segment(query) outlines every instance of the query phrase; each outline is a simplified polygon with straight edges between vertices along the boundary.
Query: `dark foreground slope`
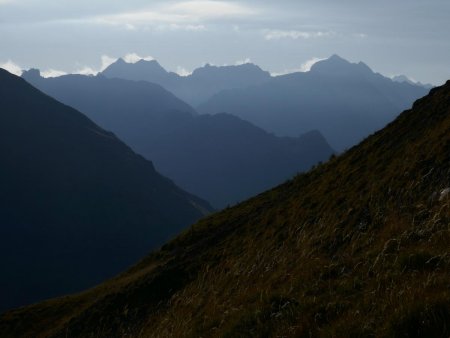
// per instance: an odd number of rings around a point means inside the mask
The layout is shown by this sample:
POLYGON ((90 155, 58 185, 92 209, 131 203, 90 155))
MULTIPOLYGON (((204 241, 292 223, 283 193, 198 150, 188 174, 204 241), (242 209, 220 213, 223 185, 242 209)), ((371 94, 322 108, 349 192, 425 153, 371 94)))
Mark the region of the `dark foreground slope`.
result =
POLYGON ((42 78, 37 70, 24 72, 23 77, 32 84, 52 97, 81 111, 101 126, 113 132, 137 152, 153 162, 157 170, 172 179, 177 185, 212 203, 214 207, 219 208, 242 201, 289 179, 299 172, 307 170, 320 161, 327 160, 333 151, 321 134, 315 131, 298 137, 277 137, 237 117, 228 114, 204 115, 198 116, 192 108, 158 85, 143 81, 139 82, 120 79, 108 79, 102 76, 91 76, 71 75, 54 78, 42 78))
POLYGON ((0 291, 0 310, 83 289, 98 283, 122 270, 196 220, 205 214, 209 207, 206 203, 176 187, 173 183, 156 172, 152 164, 136 154, 112 134, 100 128, 82 114, 52 99, 17 77, 0 69, 0 262, 1 270, 0 291))
POLYGON ((158 337, 448 337, 450 333, 450 200, 445 190, 450 184, 450 81, 444 86, 432 90, 428 96, 416 102, 412 110, 406 111, 395 121, 348 152, 287 183, 237 206, 202 220, 180 236, 120 276, 87 292, 50 301, 4 314, 0 319, 0 329, 4 336, 95 337, 133 336, 158 337))

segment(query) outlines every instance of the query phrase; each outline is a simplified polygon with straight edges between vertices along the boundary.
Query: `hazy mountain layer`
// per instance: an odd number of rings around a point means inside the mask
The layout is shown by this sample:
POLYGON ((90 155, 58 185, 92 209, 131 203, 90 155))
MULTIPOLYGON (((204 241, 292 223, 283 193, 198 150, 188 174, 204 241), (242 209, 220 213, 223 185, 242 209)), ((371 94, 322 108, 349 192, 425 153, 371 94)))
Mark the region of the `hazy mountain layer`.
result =
POLYGON ((155 137, 170 130, 176 128, 192 115, 197 114, 193 108, 163 88, 159 85, 142 81, 137 82, 120 79, 109 79, 103 76, 68 75, 54 78, 42 78, 38 70, 33 69, 22 74, 23 78, 43 92, 72 107, 82 112, 102 127, 115 133, 136 151, 141 154, 144 146, 147 142, 149 137, 155 137))
POLYGON ((341 151, 354 145, 373 132, 383 127, 397 116, 401 111, 410 107, 415 100, 425 95, 429 90, 417 85, 395 82, 371 71, 369 67, 363 63, 353 64, 335 55, 330 58, 316 63, 309 72, 295 73, 277 77, 264 84, 247 88, 222 91, 197 108, 199 112, 211 114, 225 112, 238 116, 266 130, 282 136, 296 136, 309 130, 319 130, 330 143, 333 148, 341 151))
POLYGON ((215 207, 220 208, 242 201, 277 185, 291 178, 296 174, 309 169, 318 162, 326 160, 332 155, 333 151, 321 134, 316 131, 307 133, 296 138, 287 137, 283 138, 277 137, 249 123, 229 114, 194 116, 181 127, 160 137, 154 142, 149 142, 144 154, 150 158, 154 159, 157 169, 170 177, 183 188, 209 201, 215 207))
POLYGON ((81 113, 58 102, 37 90, 23 80, 0 69, 0 188, 0 261, 2 276, 0 283, 0 310, 79 290, 94 285, 119 272, 211 210, 207 203, 185 192, 155 171, 152 163, 137 155, 111 133, 100 128, 81 113))
POLYGON ((0 329, 4 337, 85 337, 89 336, 182 337, 448 337, 450 333, 450 256, 450 80, 445 86, 431 90, 428 96, 416 102, 412 110, 405 111, 392 123, 346 153, 295 179, 246 202, 200 221, 183 234, 118 277, 89 291, 7 313, 0 317, 0 329))
POLYGON ((46 79, 40 77, 37 71, 25 72, 23 77, 43 91, 59 100, 80 110, 104 128, 111 130, 135 150, 154 163, 158 171, 174 180, 177 185, 211 202, 214 207, 221 208, 245 199, 283 182, 299 172, 309 169, 313 165, 328 158, 334 152, 320 133, 312 132, 299 137, 279 138, 237 117, 227 114, 195 116, 193 109, 159 86, 143 81, 139 82, 116 79, 108 79, 102 76, 92 77, 72 75, 46 79))
POLYGON ((138 81, 142 80, 158 84, 170 91, 183 100, 195 106, 205 101, 222 90, 236 88, 244 88, 252 85, 261 84, 269 81, 271 77, 269 73, 262 70, 257 66, 249 63, 235 66, 212 66, 208 64, 203 67, 196 69, 191 75, 185 76, 181 76, 175 73, 168 72, 155 60, 147 61, 142 59, 136 63, 126 63, 123 59, 119 59, 105 69, 101 74, 109 78, 119 78, 138 81))

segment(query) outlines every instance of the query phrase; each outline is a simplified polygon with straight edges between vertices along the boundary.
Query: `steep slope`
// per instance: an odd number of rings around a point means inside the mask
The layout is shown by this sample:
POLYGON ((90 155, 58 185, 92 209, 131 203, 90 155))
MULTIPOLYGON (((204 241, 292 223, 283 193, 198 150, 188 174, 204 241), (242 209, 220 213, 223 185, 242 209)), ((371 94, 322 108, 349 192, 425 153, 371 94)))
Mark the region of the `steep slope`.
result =
POLYGON ((288 74, 274 78, 268 83, 243 89, 238 89, 223 91, 198 107, 198 112, 211 114, 225 112, 238 116, 266 130, 282 136, 294 136, 312 129, 319 130, 335 149, 341 151, 354 145, 395 118, 403 110, 409 108, 414 101, 428 92, 425 88, 405 83, 398 83, 373 72, 363 63, 353 64, 335 55, 315 64, 309 72, 288 74))
POLYGON ((183 234, 117 278, 86 292, 9 312, 0 317, 0 331, 7 337, 84 337, 88 336, 197 337, 370 337, 448 337, 450 333, 450 254, 450 188, 450 80, 445 86, 436 88, 393 122, 346 153, 291 181, 246 202, 200 221, 183 234))
POLYGON ((181 190, 170 181, 156 172, 152 164, 136 154, 112 134, 100 128, 82 114, 52 99, 31 86, 22 79, 0 70, 0 205, 0 264, 2 268, 2 278, 0 284, 0 310, 83 289, 98 283, 117 273, 152 249, 159 245, 202 216, 210 209, 207 203, 181 190))
POLYGON ((187 76, 180 76, 172 72, 168 72, 155 60, 148 61, 142 60, 135 63, 126 63, 123 59, 119 59, 105 69, 101 74, 109 78, 118 78, 139 81, 146 81, 158 84, 170 91, 183 100, 194 106, 204 102, 215 94, 223 90, 237 88, 245 88, 252 85, 262 84, 270 80, 271 76, 268 72, 261 70, 258 66, 249 63, 233 66, 214 66, 207 64, 203 67, 194 70, 192 74, 187 76))
POLYGON ((159 86, 149 83, 105 78, 101 76, 94 77, 80 76, 65 76, 47 79, 40 77, 38 71, 29 71, 23 75, 25 79, 46 93, 84 113, 104 128, 111 130, 137 152, 153 162, 157 170, 172 179, 179 186, 209 201, 214 207, 219 208, 241 201, 285 181, 297 173, 308 169, 318 162, 328 159, 333 151, 321 135, 317 132, 293 138, 280 138, 270 134, 251 124, 236 117, 224 114, 197 116, 193 109, 159 86))

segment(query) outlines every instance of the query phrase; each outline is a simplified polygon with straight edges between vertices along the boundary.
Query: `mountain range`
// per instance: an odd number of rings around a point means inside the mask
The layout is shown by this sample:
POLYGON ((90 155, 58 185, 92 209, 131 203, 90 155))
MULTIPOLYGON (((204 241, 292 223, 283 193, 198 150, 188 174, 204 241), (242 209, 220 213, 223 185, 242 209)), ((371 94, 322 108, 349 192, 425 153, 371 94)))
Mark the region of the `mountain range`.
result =
POLYGON ((4 337, 94 337, 98 336, 119 337, 448 337, 450 333, 449 253, 450 224, 450 82, 434 89, 391 123, 345 153, 296 178, 243 203, 203 219, 188 230, 117 277, 86 292, 7 312, 0 316, 0 330, 4 337))
POLYGON ((297 137, 277 137, 237 117, 228 114, 198 115, 193 108, 160 86, 149 82, 107 78, 102 75, 95 76, 70 75, 53 78, 42 78, 38 70, 29 70, 22 75, 27 81, 54 98, 81 111, 102 127, 113 132, 137 152, 153 162, 158 171, 169 177, 182 188, 210 202, 215 208, 222 208, 250 197, 279 184, 301 171, 307 170, 314 165, 329 158, 334 151, 318 131, 310 131, 297 137))
POLYGON ((389 78, 374 72, 364 63, 351 63, 336 54, 329 58, 318 62, 311 67, 310 71, 293 73, 279 76, 272 76, 257 66, 249 63, 237 66, 226 66, 220 67, 207 65, 197 69, 189 76, 181 76, 167 71, 155 60, 148 61, 142 60, 136 63, 127 63, 121 58, 100 73, 106 77, 145 81, 159 84, 193 106, 198 112, 204 114, 229 113, 248 121, 265 130, 280 136, 297 136, 311 130, 319 130, 335 150, 342 151, 351 147, 392 120, 403 110, 409 108, 415 100, 425 95, 432 86, 414 82, 403 76, 389 78))
POLYGON ((0 188, 0 261, 2 269, 2 277, 0 283, 0 311, 86 288, 111 277, 175 235, 190 224, 212 211, 208 203, 180 189, 171 181, 158 173, 151 162, 136 154, 113 134, 99 127, 81 113, 47 96, 20 78, 0 69, 0 188))
POLYGON ((310 71, 279 76, 264 84, 251 86, 246 88, 224 90, 197 107, 198 112, 211 114, 225 112, 238 116, 270 132, 283 136, 295 136, 312 129, 320 131, 335 150, 342 151, 356 144, 394 119, 401 111, 410 107, 415 100, 425 95, 429 89, 404 82, 396 82, 379 74, 375 73, 364 63, 351 63, 334 54, 328 59, 320 61, 313 65, 310 71))
POLYGON ((255 85, 265 83, 271 79, 271 75, 254 64, 249 63, 233 66, 215 66, 208 64, 193 71, 193 73, 187 76, 181 76, 172 72, 168 72, 155 60, 141 60, 135 63, 127 63, 121 58, 120 58, 100 73, 107 78, 119 78, 138 81, 146 81, 159 84, 183 100, 192 105, 195 106, 207 100, 207 99, 225 89, 238 88, 244 88, 251 85, 255 85))

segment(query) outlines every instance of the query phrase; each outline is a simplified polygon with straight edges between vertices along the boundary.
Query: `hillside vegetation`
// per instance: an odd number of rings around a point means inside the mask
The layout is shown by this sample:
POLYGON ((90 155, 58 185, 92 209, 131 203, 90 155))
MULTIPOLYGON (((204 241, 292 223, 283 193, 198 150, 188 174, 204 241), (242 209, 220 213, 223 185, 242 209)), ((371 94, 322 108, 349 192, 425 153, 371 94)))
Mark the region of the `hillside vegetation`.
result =
POLYGON ((84 293, 54 300, 6 313, 0 318, 2 336, 45 337, 104 337, 127 336, 160 337, 448 337, 450 333, 450 200, 445 189, 450 186, 450 81, 442 87, 433 89, 428 96, 417 101, 412 109, 404 112, 395 121, 344 154, 276 188, 234 207, 204 219, 120 276, 84 293))

